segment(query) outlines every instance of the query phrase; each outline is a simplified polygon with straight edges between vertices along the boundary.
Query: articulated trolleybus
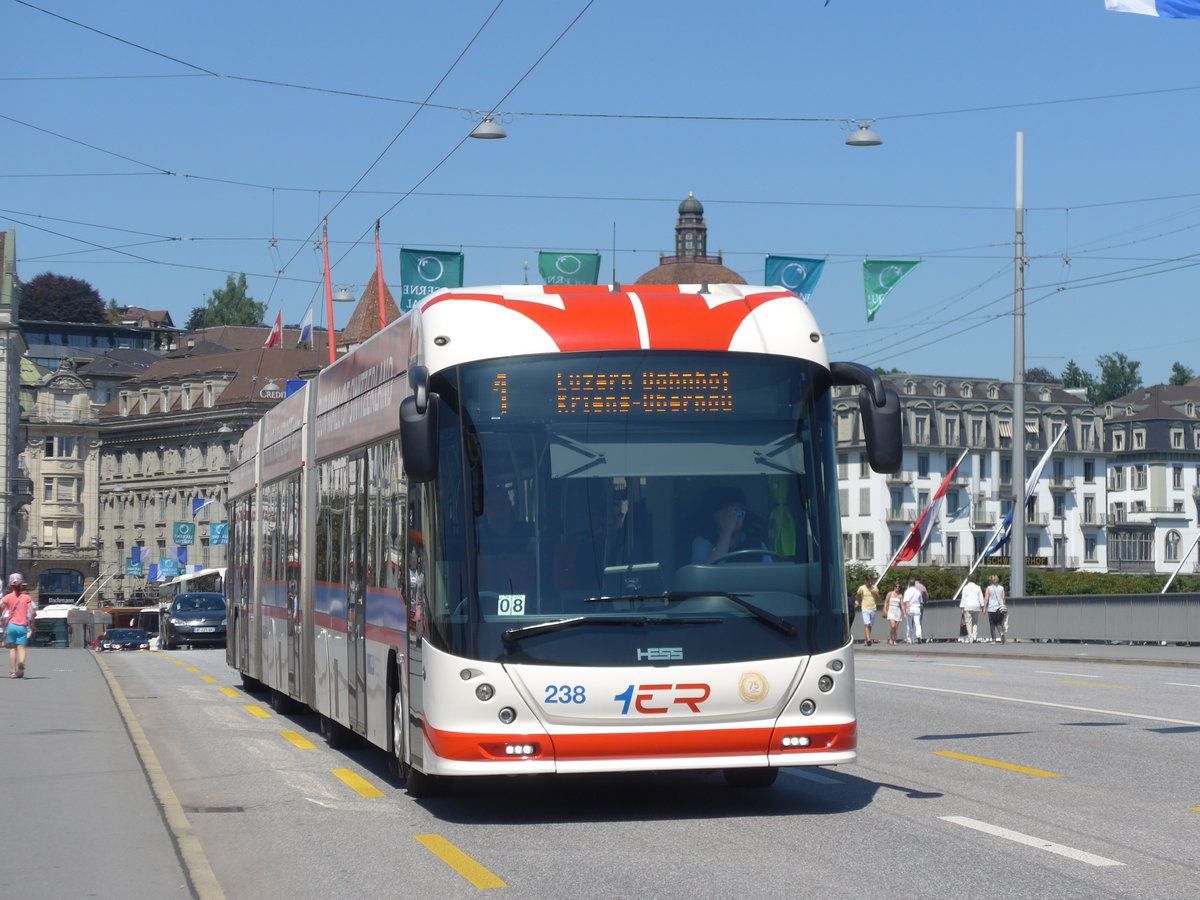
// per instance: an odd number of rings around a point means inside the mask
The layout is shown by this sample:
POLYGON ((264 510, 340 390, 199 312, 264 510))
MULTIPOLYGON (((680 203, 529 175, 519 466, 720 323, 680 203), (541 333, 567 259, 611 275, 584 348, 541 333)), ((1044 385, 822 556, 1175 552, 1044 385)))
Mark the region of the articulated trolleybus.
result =
POLYGON ((870 368, 829 361, 823 337, 804 302, 779 287, 713 286, 519 286, 443 290, 331 365, 242 436, 232 468, 228 660, 250 688, 266 688, 277 708, 309 707, 332 742, 353 732, 385 750, 411 795, 429 794, 457 776, 720 768, 733 785, 769 785, 782 766, 839 765, 856 759, 853 665, 842 562, 831 394, 834 385, 857 385, 868 457, 876 471, 895 472, 900 464, 899 401, 870 368))

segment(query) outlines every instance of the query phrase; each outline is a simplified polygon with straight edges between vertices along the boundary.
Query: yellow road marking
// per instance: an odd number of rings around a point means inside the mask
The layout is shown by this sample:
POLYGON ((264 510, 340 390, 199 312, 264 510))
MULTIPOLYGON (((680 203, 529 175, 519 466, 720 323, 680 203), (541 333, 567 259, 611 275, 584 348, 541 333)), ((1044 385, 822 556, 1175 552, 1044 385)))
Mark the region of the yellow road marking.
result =
POLYGON ((1191 807, 1190 810, 1193 811, 1200 812, 1200 807, 1191 807))
POLYGON ((185 669, 186 672, 191 673, 195 673, 199 671, 196 667, 190 667, 185 669))
POLYGON ((252 715, 259 718, 270 718, 271 714, 259 706, 251 704, 243 707, 245 709, 252 715))
POLYGON ((1092 682, 1069 681, 1061 680, 1056 683, 1072 685, 1082 685, 1092 687, 1096 687, 1123 690, 1130 690, 1131 688, 1127 686, 1110 685, 1106 684, 1100 684, 1092 682))
POLYGON ((485 867, 473 859, 443 837, 435 833, 425 835, 413 835, 415 839, 469 882, 478 889, 498 888, 507 886, 505 882, 485 867))
POLYGON ((950 751, 934 751, 934 754, 956 759, 973 762, 980 764, 1045 778, 1063 777, 1060 773, 1055 773, 1002 762, 985 758, 961 754, 950 751))
POLYGON ((335 769, 330 772, 337 777, 363 797, 368 798, 385 797, 384 793, 372 785, 360 776, 348 769, 335 769))
POLYGON ((299 732, 285 730, 278 733, 283 737, 299 749, 315 749, 316 745, 298 733, 299 732))
POLYGON ((182 666, 186 665, 186 662, 182 660, 176 660, 173 660, 174 664, 182 666))
POLYGON ((234 698, 238 698, 242 695, 238 691, 232 688, 225 687, 219 689, 221 693, 227 696, 234 698))
POLYGON ((215 683, 218 679, 212 676, 201 676, 200 680, 210 683, 215 683))

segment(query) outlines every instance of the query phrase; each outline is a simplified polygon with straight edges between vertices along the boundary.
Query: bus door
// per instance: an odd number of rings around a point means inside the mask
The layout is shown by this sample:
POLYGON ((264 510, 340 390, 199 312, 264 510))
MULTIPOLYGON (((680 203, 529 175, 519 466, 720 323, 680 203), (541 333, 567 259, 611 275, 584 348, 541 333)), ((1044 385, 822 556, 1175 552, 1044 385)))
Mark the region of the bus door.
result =
POLYGON ((367 461, 365 454, 350 459, 345 541, 347 566, 347 675, 349 726, 356 732, 365 733, 367 694, 366 690, 365 597, 367 583, 366 560, 366 523, 367 461))
POLYGON ((299 476, 295 476, 285 484, 282 492, 283 514, 281 518, 282 540, 285 555, 286 611, 285 650, 288 694, 295 698, 303 698, 301 679, 301 635, 302 629, 300 591, 301 576, 300 547, 301 521, 300 484, 299 476))

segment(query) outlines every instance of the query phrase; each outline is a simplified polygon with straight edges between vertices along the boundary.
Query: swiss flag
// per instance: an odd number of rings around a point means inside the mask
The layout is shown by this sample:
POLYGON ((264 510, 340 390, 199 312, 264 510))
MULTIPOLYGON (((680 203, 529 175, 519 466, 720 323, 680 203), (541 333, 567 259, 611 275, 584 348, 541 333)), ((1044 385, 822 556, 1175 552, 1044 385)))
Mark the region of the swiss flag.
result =
POLYGON ((953 479, 959 465, 966 454, 965 450, 964 453, 950 470, 927 507, 913 527, 905 543, 896 558, 900 561, 912 560, 920 551, 926 542, 931 531, 937 520, 944 497, 949 485, 953 479))
POLYGON ((278 345, 282 345, 282 310, 281 308, 263 346, 264 348, 268 348, 278 345))

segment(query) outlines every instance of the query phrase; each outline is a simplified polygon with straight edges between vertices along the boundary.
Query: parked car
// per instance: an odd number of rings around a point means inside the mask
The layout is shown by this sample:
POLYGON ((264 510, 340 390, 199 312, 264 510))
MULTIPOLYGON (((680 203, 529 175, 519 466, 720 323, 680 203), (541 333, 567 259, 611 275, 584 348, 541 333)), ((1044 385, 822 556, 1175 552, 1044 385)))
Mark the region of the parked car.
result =
POLYGON ((98 639, 96 647, 97 651, 112 651, 150 649, 149 637, 143 629, 135 628, 118 628, 106 630, 98 639))
POLYGON ((171 604, 166 614, 161 637, 161 648, 168 651, 173 650, 182 645, 225 645, 227 625, 227 607, 225 598, 222 594, 213 592, 190 592, 179 594, 171 604))

